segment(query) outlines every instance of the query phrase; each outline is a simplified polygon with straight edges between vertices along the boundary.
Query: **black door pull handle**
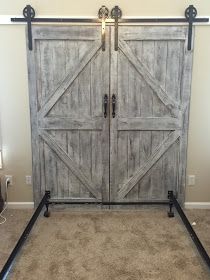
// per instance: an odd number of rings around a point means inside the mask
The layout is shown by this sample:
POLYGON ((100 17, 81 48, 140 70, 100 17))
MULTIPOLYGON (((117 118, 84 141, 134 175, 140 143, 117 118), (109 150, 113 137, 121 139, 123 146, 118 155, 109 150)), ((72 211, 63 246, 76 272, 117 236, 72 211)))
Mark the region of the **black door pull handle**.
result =
POLYGON ((116 96, 114 93, 112 96, 112 117, 115 118, 115 117, 116 113, 115 115, 116 103, 116 96))
POLYGON ((107 112, 108 102, 108 96, 106 93, 104 96, 104 118, 108 117, 107 116, 107 112))

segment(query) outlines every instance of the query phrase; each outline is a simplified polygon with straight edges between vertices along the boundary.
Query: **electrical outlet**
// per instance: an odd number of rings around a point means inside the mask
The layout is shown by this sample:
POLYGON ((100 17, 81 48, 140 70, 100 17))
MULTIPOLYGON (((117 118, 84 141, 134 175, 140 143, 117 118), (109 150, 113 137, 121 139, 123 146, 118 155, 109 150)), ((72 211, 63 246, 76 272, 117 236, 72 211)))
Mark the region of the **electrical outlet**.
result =
POLYGON ((195 184, 195 175, 188 175, 188 186, 194 186, 195 184))
POLYGON ((31 179, 31 175, 27 175, 26 174, 25 179, 27 185, 31 185, 32 183, 31 179))
POLYGON ((13 176, 11 175, 5 175, 5 179, 6 181, 9 180, 9 184, 10 186, 13 185, 13 176))

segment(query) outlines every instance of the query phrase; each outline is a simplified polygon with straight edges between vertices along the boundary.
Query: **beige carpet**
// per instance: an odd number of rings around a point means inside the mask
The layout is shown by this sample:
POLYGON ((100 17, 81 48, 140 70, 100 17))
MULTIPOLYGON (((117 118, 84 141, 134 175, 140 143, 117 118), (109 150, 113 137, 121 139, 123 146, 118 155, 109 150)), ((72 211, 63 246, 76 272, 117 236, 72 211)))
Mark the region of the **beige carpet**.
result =
MULTIPOLYGON (((54 211, 49 219, 44 218, 41 216, 15 264, 14 268, 8 279, 26 280, 24 279, 55 280, 63 280, 67 279, 78 280, 134 280, 138 279, 153 280, 178 279, 185 280, 200 279, 205 280, 210 279, 210 275, 199 256, 184 228, 178 218, 170 219, 166 218, 166 208, 160 209, 151 208, 149 209, 126 211, 72 211, 54 211)), ((13 231, 21 230, 22 219, 27 219, 30 213, 26 211, 22 216, 13 220, 14 224, 6 229, 0 228, 1 240, 3 231, 3 239, 0 245, 0 253, 4 258, 9 248, 14 241, 13 231)), ((191 219, 195 219, 192 213, 189 213, 191 219)))

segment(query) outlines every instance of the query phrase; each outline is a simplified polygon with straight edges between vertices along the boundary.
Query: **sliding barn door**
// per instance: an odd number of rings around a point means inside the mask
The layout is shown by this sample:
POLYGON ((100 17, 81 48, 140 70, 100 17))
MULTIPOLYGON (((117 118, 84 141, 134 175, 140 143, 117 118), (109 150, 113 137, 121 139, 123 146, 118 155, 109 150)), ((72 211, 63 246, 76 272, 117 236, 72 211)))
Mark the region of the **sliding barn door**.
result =
POLYGON ((178 197, 182 202, 184 198, 188 119, 191 77, 192 52, 187 51, 187 27, 162 27, 120 26, 119 31, 119 51, 114 51, 114 27, 111 31, 111 93, 116 95, 116 116, 110 120, 110 144, 110 196, 111 200, 125 201, 148 200, 166 200, 168 190, 173 190, 178 193, 178 197))
POLYGON ((33 174, 33 185, 36 205, 46 189, 51 191, 51 197, 56 199, 95 200, 108 200, 109 194, 109 119, 104 117, 104 109, 103 105, 104 95, 109 93, 109 49, 101 51, 101 26, 68 26, 64 27, 56 26, 33 26, 33 51, 28 51, 31 118, 32 134, 33 174))
POLYGON ((28 52, 33 162, 33 184, 36 204, 46 190, 50 190, 52 198, 86 201, 115 201, 166 200, 168 190, 173 190, 178 194, 178 198, 182 202, 184 198, 188 120, 190 95, 192 52, 187 50, 187 27, 141 26, 119 26, 119 51, 114 51, 114 27, 106 27, 106 51, 101 50, 101 26, 33 26, 33 50, 28 52), (104 98, 107 94, 107 118, 104 117, 104 98))

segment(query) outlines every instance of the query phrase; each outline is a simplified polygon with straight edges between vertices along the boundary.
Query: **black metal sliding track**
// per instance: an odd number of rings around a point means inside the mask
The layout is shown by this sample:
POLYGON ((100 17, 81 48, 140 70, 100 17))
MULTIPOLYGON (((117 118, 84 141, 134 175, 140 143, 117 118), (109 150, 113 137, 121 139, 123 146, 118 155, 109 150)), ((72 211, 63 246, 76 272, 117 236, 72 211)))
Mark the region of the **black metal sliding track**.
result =
MULTIPOLYGON (((107 19, 109 23, 113 22, 115 25, 115 50, 118 51, 118 25, 121 23, 189 23, 188 40, 188 50, 191 50, 192 46, 192 31, 193 23, 202 23, 209 22, 209 18, 196 18, 197 14, 196 8, 191 4, 185 11, 185 17, 181 18, 134 18, 130 19, 122 18, 122 12, 120 8, 116 6, 111 10, 110 19, 109 16, 109 11, 107 7, 103 6, 99 9, 98 18, 35 18, 35 12, 34 8, 28 5, 23 9, 23 18, 11 18, 11 22, 26 22, 28 27, 28 44, 29 50, 33 50, 32 41, 32 34, 31 27, 32 23, 100 23, 105 22, 107 19)), ((106 34, 102 34, 102 43, 104 42, 103 36, 106 34)), ((102 48, 104 51, 105 46, 102 44, 102 48)))

